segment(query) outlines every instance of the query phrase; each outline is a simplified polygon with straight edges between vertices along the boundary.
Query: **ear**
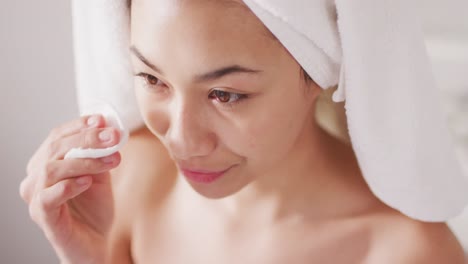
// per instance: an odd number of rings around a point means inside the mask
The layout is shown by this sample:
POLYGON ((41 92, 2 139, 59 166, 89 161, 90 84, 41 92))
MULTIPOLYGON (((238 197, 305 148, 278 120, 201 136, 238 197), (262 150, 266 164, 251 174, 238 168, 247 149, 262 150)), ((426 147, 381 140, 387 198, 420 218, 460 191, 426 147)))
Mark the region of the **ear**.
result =
POLYGON ((307 73, 304 69, 301 68, 300 77, 303 84, 303 89, 308 92, 307 93, 308 96, 311 96, 312 100, 316 101, 322 92, 323 90, 307 73))
POLYGON ((332 99, 332 95, 337 90, 337 86, 324 90, 320 88, 320 93, 318 96, 316 101, 315 116, 317 124, 330 134, 336 138, 349 145, 351 144, 349 135, 345 108, 344 106, 344 102, 335 103, 332 99))

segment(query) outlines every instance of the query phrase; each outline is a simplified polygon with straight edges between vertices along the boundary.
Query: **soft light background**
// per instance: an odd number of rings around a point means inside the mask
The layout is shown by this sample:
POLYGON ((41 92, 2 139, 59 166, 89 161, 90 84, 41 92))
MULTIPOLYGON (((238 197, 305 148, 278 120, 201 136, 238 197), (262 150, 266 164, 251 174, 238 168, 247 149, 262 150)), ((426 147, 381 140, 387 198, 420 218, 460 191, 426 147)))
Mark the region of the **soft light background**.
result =
MULTIPOLYGON (((59 263, 40 230, 29 219, 27 208, 18 195, 18 187, 21 180, 25 175, 25 167, 29 158, 51 128, 76 116, 77 109, 75 101, 70 1, 44 0, 38 1, 14 0, 16 1, 2 1, 0 8, 0 118, 1 123, 0 138, 0 264, 41 263, 59 263)), ((421 4, 421 12, 424 18, 429 50, 432 57, 440 86, 444 91, 447 110, 450 114, 451 126, 458 144, 465 147, 466 167, 468 164, 468 0, 419 0, 421 4)), ((450 222, 453 228, 468 247, 468 211, 465 216, 450 222)))

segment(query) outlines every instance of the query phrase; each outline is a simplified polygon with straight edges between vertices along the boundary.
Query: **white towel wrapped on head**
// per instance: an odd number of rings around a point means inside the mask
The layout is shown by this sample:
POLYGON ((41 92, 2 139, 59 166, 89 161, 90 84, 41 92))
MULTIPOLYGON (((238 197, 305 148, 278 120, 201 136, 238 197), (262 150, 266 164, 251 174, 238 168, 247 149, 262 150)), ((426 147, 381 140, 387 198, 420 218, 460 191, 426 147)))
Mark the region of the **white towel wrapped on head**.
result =
POLYGON ((77 96, 80 110, 82 114, 89 107, 89 102, 102 101, 107 102, 118 109, 124 126, 132 130, 142 126, 143 122, 138 109, 133 89, 132 66, 131 68, 129 45, 130 40, 129 29, 129 16, 125 0, 72 0, 75 60, 77 91, 77 96))

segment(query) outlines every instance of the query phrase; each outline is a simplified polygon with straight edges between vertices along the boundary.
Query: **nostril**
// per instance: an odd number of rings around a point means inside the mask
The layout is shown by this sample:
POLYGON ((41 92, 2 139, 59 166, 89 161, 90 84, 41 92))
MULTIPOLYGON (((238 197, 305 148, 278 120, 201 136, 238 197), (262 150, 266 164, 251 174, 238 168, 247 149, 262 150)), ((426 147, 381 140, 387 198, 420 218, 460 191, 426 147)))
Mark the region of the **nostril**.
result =
POLYGON ((204 157, 210 155, 216 148, 217 144, 216 139, 212 134, 205 131, 192 131, 193 132, 187 133, 178 134, 178 137, 174 137, 175 135, 173 134, 169 137, 167 137, 167 147, 172 156, 180 160, 189 160, 196 157, 204 157))

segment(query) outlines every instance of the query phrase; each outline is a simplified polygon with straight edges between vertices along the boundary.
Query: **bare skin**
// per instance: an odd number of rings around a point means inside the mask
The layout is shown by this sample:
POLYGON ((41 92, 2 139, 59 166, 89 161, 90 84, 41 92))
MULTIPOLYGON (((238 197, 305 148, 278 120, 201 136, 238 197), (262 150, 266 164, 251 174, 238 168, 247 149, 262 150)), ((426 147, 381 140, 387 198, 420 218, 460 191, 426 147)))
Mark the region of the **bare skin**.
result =
POLYGON ((72 147, 102 147, 114 144, 118 139, 118 131, 110 130, 113 138, 105 143, 96 136, 106 127, 101 117, 95 125, 86 125, 88 117, 73 121, 55 130, 32 158, 28 168, 28 176, 21 186, 21 194, 30 207, 31 216, 43 230, 63 263, 371 263, 463 263, 463 249, 444 223, 424 223, 412 220, 380 202, 371 192, 363 179, 352 148, 327 134, 314 120, 316 99, 321 89, 312 81, 306 82, 300 72, 300 67, 287 51, 266 32, 262 24, 238 1, 191 1, 139 0, 132 7, 132 45, 136 92, 141 112, 147 127, 133 133, 126 147, 107 164, 100 160, 63 160, 63 154, 72 147), (183 176, 183 169, 217 171, 232 167, 219 179, 209 184, 193 181, 183 176), (212 73, 217 69, 233 65, 243 68, 244 72, 212 73), (84 179, 84 185, 78 185, 76 179, 84 179))
MULTIPOLYGON (((336 203, 329 215, 316 218, 303 216, 315 212, 314 208, 294 215, 285 215, 276 219, 270 219, 267 212, 259 211, 254 214, 233 214, 229 210, 224 210, 214 201, 199 196, 177 173, 173 164, 152 162, 153 166, 139 166, 142 170, 137 181, 123 175, 119 176, 127 165, 123 164, 114 172, 119 180, 113 183, 122 191, 121 210, 126 217, 120 218, 114 227, 115 234, 131 233, 122 244, 122 237, 116 235, 115 239, 122 247, 115 246, 111 263, 118 263, 123 257, 128 258, 129 246, 134 263, 240 263, 362 263, 464 263, 463 250, 454 235, 444 223, 424 223, 410 219, 380 202, 369 190, 358 174, 342 173, 349 179, 343 183, 341 191, 335 193, 336 203), (129 197, 129 189, 143 191, 129 197), (121 232, 128 228, 133 231, 121 232), (158 185, 158 192, 154 191, 158 185)), ((123 158, 143 152, 148 160, 165 160, 171 163, 166 149, 148 130, 144 129, 134 135, 133 140, 123 153, 123 158)), ((349 151, 349 146, 336 143, 344 152, 349 151)), ((131 163, 131 170, 136 172, 137 165, 131 163)), ((349 162, 354 163, 354 159, 351 155, 349 162)))
MULTIPOLYGON (((28 177, 21 184, 21 195, 30 206, 31 216, 44 231, 62 263, 188 263, 239 263, 284 263, 289 261, 303 263, 463 263, 463 249, 444 223, 424 223, 412 220, 380 203, 368 190, 361 178, 345 173, 350 179, 343 194, 335 194, 342 198, 340 207, 335 208, 336 214, 318 219, 305 219, 300 216, 287 216, 265 223, 265 212, 260 211, 254 215, 233 214, 220 208, 215 201, 207 200, 198 195, 177 175, 177 171, 164 146, 146 128, 131 134, 129 142, 122 152, 122 162, 118 168, 111 171, 112 182, 101 185, 104 174, 95 171, 105 171, 119 163, 121 155, 117 156, 114 165, 99 164, 97 160, 94 166, 86 165, 86 160, 70 161, 70 167, 89 171, 82 174, 92 174, 93 186, 105 186, 113 190, 114 206, 106 201, 109 193, 100 191, 91 199, 93 206, 69 207, 74 196, 74 202, 87 201, 92 190, 90 182, 83 189, 74 184, 73 180, 84 177, 65 173, 40 175, 32 172, 40 171, 40 164, 52 164, 38 161, 46 156, 43 150, 53 140, 47 139, 29 163, 28 177), (51 191, 57 195, 54 203, 44 206, 43 192, 51 191), (68 218, 58 217, 56 211, 65 207, 72 210, 72 226, 68 218), (40 179, 60 177, 52 187, 43 189, 40 179), (72 230, 79 227, 71 236, 67 230, 72 230), (351 209, 338 212, 351 205, 351 209), (50 188, 69 191, 62 192, 50 188), (89 218, 78 217, 85 215, 89 218)), ((64 149, 70 148, 66 144, 76 146, 95 129, 86 128, 84 118, 56 129, 51 134, 75 130, 76 138, 64 143, 64 149), (76 132, 77 126, 83 126, 81 134, 76 132)), ((101 143, 91 140, 89 147, 99 147, 101 143)), ((61 164, 66 170, 67 164, 61 164)))

